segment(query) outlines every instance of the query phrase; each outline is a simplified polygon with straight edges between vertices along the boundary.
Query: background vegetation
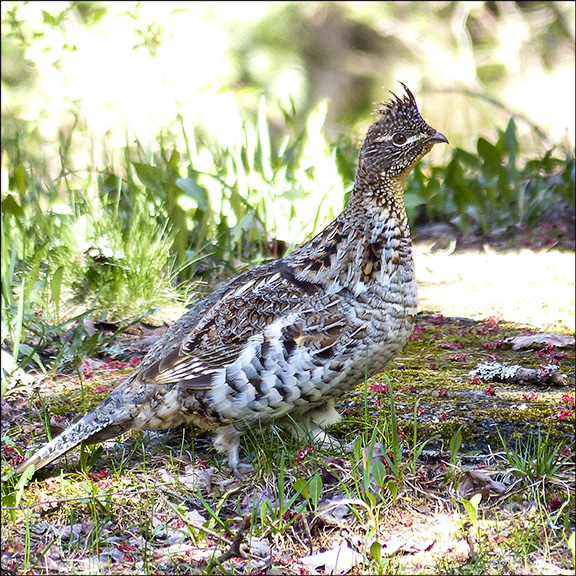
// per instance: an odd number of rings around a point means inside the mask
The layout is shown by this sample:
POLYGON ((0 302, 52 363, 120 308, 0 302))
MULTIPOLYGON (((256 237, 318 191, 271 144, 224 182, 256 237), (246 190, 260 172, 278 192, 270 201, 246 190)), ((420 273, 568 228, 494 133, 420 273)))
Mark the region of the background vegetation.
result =
POLYGON ((574 5, 568 2, 411 3, 299 2, 259 3, 191 3, 7 2, 2 7, 2 287, 2 342, 20 355, 22 367, 33 357, 38 364, 50 366, 100 350, 102 335, 85 333, 86 320, 115 323, 119 328, 172 301, 191 302, 200 279, 213 285, 242 268, 278 256, 318 231, 341 210, 353 181, 357 149, 376 101, 388 98, 385 87, 398 91, 400 78, 417 93, 425 118, 448 135, 452 146, 436 153, 410 179, 406 199, 414 233, 429 223, 446 222, 463 235, 493 235, 514 227, 535 226, 561 201, 574 206, 573 85, 567 81, 574 68, 574 5), (65 354, 57 344, 69 331, 65 354))
MULTIPOLYGON (((324 227, 343 207, 353 183, 357 151, 376 104, 405 83, 415 92, 425 120, 448 136, 450 147, 437 147, 409 178, 405 200, 416 239, 444 227, 459 247, 520 246, 574 250, 574 2, 2 2, 1 320, 3 397, 29 381, 19 369, 32 370, 48 391, 55 373, 67 372, 66 391, 47 408, 41 395, 39 407, 46 429, 59 399, 88 408, 93 359, 124 358, 118 335, 171 321, 204 293, 243 269, 280 256, 324 227)), ((288 547, 318 529, 319 505, 345 493, 353 500, 354 534, 365 530, 363 567, 380 574, 404 569, 378 543, 379 518, 397 516, 406 527, 402 501, 440 508, 458 507, 471 521, 460 528, 471 543, 470 562, 439 560, 434 569, 452 573, 508 573, 536 554, 565 568, 574 567, 573 452, 563 444, 573 415, 574 395, 548 391, 539 409, 561 431, 560 437, 538 434, 523 448, 502 438, 503 452, 484 461, 521 503, 539 508, 520 530, 511 517, 481 536, 478 499, 458 486, 474 476, 458 454, 464 437, 452 418, 445 421, 447 457, 423 468, 421 458, 426 442, 416 432, 425 408, 402 399, 417 392, 410 369, 405 371, 406 384, 396 397, 386 383, 365 384, 364 405, 388 402, 389 411, 352 416, 355 428, 364 430, 350 456, 336 452, 329 465, 311 449, 286 445, 281 438, 250 438, 259 459, 256 485, 232 486, 179 473, 187 454, 179 435, 168 437, 180 459, 165 470, 166 448, 136 443, 108 477, 89 474, 100 450, 81 454, 82 483, 64 479, 23 492, 30 478, 2 485, 11 534, 2 558, 11 570, 35 571, 53 552, 33 550, 39 515, 75 530, 92 513, 93 525, 84 543, 101 558, 101 546, 108 534, 146 533, 147 541, 130 543, 141 555, 143 570, 159 573, 145 543, 174 528, 165 518, 173 516, 194 542, 231 543, 234 533, 244 536, 238 502, 244 497, 259 535, 288 547), (145 465, 165 472, 170 492, 157 488, 145 465), (395 400, 400 415, 409 403, 407 439, 396 424, 395 400), (45 495, 53 490, 68 503, 55 514, 45 495), (189 497, 206 518, 189 520, 189 497), (24 531, 23 549, 15 549, 24 531), (132 466, 141 457, 142 470, 132 466)), ((412 356, 429 359, 440 339, 475 333, 494 338, 448 358, 442 372, 502 346, 501 327, 489 320, 474 329, 456 322, 440 332, 445 319, 434 317, 418 329, 407 353, 424 340, 435 347, 412 356)), ((2 465, 15 456, 37 427, 16 427, 2 438, 2 465)), ((433 359, 413 369, 423 375, 443 407, 450 390, 437 387, 438 368, 433 359)), ((476 474, 474 488, 500 493, 503 484, 476 474)), ((531 363, 572 359, 551 346, 531 363)), ((106 366, 98 372, 98 382, 119 380, 106 366)), ((79 540, 69 535, 66 558, 74 557, 79 540)), ((514 399, 535 401, 536 393, 516 390, 514 399)), ((213 547, 206 572, 221 566, 213 547)), ((463 344, 441 340, 446 352, 463 344)), ((130 548, 123 549, 127 566, 132 564, 130 548)))

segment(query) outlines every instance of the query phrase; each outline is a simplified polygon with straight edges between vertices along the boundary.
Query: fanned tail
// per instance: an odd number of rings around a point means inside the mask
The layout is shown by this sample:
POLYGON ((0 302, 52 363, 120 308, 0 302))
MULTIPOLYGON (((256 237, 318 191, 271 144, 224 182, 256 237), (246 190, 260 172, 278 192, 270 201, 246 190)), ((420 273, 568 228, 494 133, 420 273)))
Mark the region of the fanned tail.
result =
POLYGON ((99 405, 44 446, 16 469, 15 474, 21 474, 31 466, 38 470, 55 460, 85 441, 89 443, 97 443, 110 439, 131 428, 132 413, 128 410, 118 410, 118 399, 123 391, 120 386, 99 405))

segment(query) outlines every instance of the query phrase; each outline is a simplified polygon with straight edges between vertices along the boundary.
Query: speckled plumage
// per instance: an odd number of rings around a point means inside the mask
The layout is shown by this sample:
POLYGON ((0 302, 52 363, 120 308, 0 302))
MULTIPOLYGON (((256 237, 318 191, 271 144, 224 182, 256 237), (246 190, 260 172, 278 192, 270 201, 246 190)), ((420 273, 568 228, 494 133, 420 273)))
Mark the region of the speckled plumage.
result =
POLYGON ((345 210, 318 235, 283 258, 237 276, 181 317, 151 349, 139 367, 94 410, 83 417, 19 467, 18 473, 33 465, 39 469, 82 442, 100 442, 131 429, 165 429, 189 422, 216 433, 215 447, 228 453, 229 465, 238 476, 243 474, 238 452, 240 434, 246 426, 289 421, 321 441, 323 428, 339 420, 333 404, 335 399, 368 376, 380 371, 401 351, 411 331, 416 312, 417 292, 409 230, 403 199, 404 182, 411 169, 436 143, 448 141, 421 118, 412 94, 407 88, 404 98, 395 97, 377 112, 382 116, 370 127, 360 152, 354 188, 345 210))

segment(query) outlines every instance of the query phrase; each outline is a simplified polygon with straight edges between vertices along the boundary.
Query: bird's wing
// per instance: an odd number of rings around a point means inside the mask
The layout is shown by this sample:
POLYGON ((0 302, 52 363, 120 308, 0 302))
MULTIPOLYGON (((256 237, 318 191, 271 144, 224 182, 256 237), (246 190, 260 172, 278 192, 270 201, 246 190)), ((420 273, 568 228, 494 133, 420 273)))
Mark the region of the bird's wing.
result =
POLYGON ((305 346, 314 351, 326 353, 337 341, 347 324, 338 311, 338 295, 327 295, 321 286, 298 278, 295 270, 281 260, 272 264, 257 268, 234 279, 216 294, 208 306, 202 302, 202 312, 187 329, 178 346, 174 346, 138 374, 138 381, 154 384, 179 384, 191 389, 209 389, 214 372, 234 362, 240 355, 251 338, 263 345, 265 328, 279 320, 284 330, 284 337, 290 340, 288 346, 305 346), (317 311, 320 292, 322 301, 321 312, 317 311))

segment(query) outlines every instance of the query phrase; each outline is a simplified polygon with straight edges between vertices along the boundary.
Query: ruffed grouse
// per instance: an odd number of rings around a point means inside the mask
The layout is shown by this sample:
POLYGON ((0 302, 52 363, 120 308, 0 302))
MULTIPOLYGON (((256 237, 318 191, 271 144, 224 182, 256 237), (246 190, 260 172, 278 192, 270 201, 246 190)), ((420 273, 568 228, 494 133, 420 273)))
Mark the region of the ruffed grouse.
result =
POLYGON ((39 469, 84 441, 91 443, 101 442, 126 431, 167 429, 187 422, 216 433, 215 446, 228 454, 228 462, 235 474, 242 477, 244 465, 239 461, 239 441, 243 428, 274 422, 294 424, 317 440, 323 439, 323 428, 339 420, 334 399, 382 368, 401 351, 412 329, 418 301, 409 230, 403 197, 406 177, 416 163, 438 143, 447 143, 446 137, 428 125, 420 115, 413 95, 405 85, 406 94, 401 98, 395 97, 376 111, 382 116, 370 126, 360 151, 354 188, 345 210, 318 235, 282 259, 255 268, 232 279, 181 317, 151 349, 138 368, 99 405, 17 468, 19 473, 32 465, 39 469))

